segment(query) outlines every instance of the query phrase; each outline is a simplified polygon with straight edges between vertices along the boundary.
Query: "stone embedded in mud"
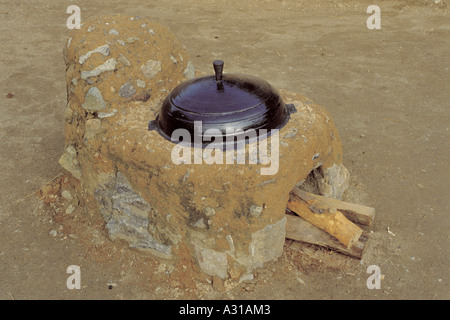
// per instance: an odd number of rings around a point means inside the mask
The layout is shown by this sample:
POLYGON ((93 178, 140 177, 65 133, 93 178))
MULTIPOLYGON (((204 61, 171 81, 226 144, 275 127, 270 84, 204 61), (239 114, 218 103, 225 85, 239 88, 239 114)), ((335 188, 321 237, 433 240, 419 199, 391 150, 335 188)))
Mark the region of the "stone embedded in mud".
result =
POLYGON ((114 109, 110 112, 99 112, 97 116, 97 117, 101 119, 104 118, 108 118, 113 116, 117 113, 117 109, 114 109))
POLYGON ((171 61, 175 64, 178 64, 178 60, 171 54, 170 53, 170 57, 171 61))
POLYGON ((201 229, 206 229, 206 224, 205 226, 204 220, 205 219, 201 218, 200 219, 196 221, 193 225, 195 227, 201 229))
POLYGON ((208 216, 214 216, 216 213, 214 209, 210 207, 206 207, 205 210, 205 215, 208 216))
POLYGON ((79 58, 79 62, 80 64, 84 64, 89 57, 91 57, 92 54, 96 53, 100 53, 104 55, 105 56, 109 56, 110 54, 110 49, 109 45, 105 44, 107 45, 100 46, 95 49, 90 51, 85 54, 80 56, 79 58))
POLYGON ((141 88, 145 88, 146 85, 145 81, 139 79, 137 80, 136 81, 136 85, 141 88))
POLYGON ((277 222, 253 233, 252 236, 252 240, 250 245, 251 259, 252 259, 251 264, 252 268, 259 268, 263 266, 266 262, 274 260, 281 256, 285 240, 285 235, 286 217, 277 222))
POLYGON ((65 109, 64 114, 64 119, 66 122, 70 122, 73 116, 73 112, 74 113, 72 109, 69 106, 65 109))
POLYGON ((85 126, 85 130, 84 139, 93 139, 101 130, 101 120, 99 119, 89 119, 88 121, 87 119, 85 126))
POLYGON ((131 44, 137 41, 139 41, 139 38, 134 36, 132 37, 130 37, 126 39, 126 43, 131 44))
POLYGON ((82 175, 81 173, 81 169, 78 162, 77 157, 77 152, 75 148, 71 145, 66 148, 64 153, 59 160, 59 164, 66 170, 73 175, 76 179, 81 180, 82 175))
POLYGON ((127 98, 132 97, 136 92, 136 90, 133 85, 129 82, 127 82, 123 85, 122 85, 118 92, 120 97, 127 98))
POLYGON ((119 35, 119 32, 118 31, 114 29, 110 29, 109 32, 110 35, 119 35))
POLYGON ((115 70, 117 62, 114 58, 111 58, 101 65, 89 71, 81 71, 81 77, 83 80, 87 80, 88 78, 98 76, 103 73, 106 72, 115 70))
POLYGON ((254 232, 251 236, 251 241, 248 250, 251 255, 248 256, 236 251, 231 234, 226 236, 229 246, 229 250, 223 252, 215 250, 208 246, 204 241, 202 243, 194 238, 192 245, 194 246, 197 262, 201 270, 205 273, 211 276, 217 276, 224 279, 228 276, 228 272, 230 267, 229 260, 244 266, 247 271, 262 267, 267 262, 275 260, 282 255, 285 239, 285 233, 286 219, 285 217, 279 221, 254 232))
POLYGON ((196 243, 193 243, 198 264, 202 271, 209 275, 219 277, 223 279, 227 278, 228 272, 228 265, 227 254, 223 252, 219 252, 208 248, 203 247, 196 243))
POLYGON ((118 61, 119 62, 123 65, 127 67, 131 66, 131 62, 122 54, 119 54, 118 61))
POLYGON ((252 205, 250 208, 250 215, 254 217, 255 217, 255 218, 260 216, 263 210, 263 207, 261 206, 252 205))
POLYGON ((151 205, 135 192, 126 178, 122 173, 118 172, 116 176, 111 179, 105 184, 93 193, 100 207, 100 211, 105 219, 109 235, 112 240, 117 239, 121 239, 127 241, 130 247, 146 250, 147 249, 155 250, 165 255, 170 255, 172 247, 168 244, 164 244, 156 240, 149 230, 151 229, 150 213, 153 209, 151 205))
POLYGON ((186 68, 183 73, 187 79, 193 79, 195 76, 195 70, 192 62, 190 61, 189 61, 186 68))
POLYGON ((141 66, 141 70, 144 75, 147 79, 151 79, 155 77, 162 69, 161 68, 161 61, 153 60, 148 60, 145 64, 141 66))
POLYGON ((85 96, 85 100, 83 104, 82 103, 82 108, 86 110, 86 111, 93 112, 105 109, 106 108, 106 104, 100 91, 97 87, 91 87, 87 92, 85 96))
POLYGON ((348 171, 344 165, 340 164, 334 164, 330 167, 326 168, 322 171, 323 178, 317 178, 318 186, 319 190, 321 194, 327 197, 341 200, 345 191, 346 191, 349 185, 350 175, 348 171))

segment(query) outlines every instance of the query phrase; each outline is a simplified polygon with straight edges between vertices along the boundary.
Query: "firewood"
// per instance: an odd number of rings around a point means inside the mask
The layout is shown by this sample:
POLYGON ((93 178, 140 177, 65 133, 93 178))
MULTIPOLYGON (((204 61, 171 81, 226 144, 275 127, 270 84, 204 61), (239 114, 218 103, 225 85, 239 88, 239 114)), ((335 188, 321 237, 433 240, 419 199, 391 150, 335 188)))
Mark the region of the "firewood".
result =
POLYGON ((310 202, 315 207, 330 208, 333 212, 333 208, 340 211, 351 221, 358 224, 370 226, 374 220, 375 216, 375 208, 347 202, 310 193, 296 187, 290 192, 305 201, 310 202))
POLYGON ((307 221, 300 217, 291 213, 287 209, 286 219, 287 217, 286 228, 286 238, 289 239, 306 243, 316 245, 330 249, 355 258, 360 259, 362 258, 364 251, 369 239, 367 233, 363 232, 359 240, 352 246, 348 248, 341 243, 334 237, 322 230, 316 227, 307 221))
POLYGON ((315 226, 331 235, 348 248, 357 242, 361 235, 363 230, 346 218, 340 211, 334 210, 334 208, 329 209, 325 204, 318 202, 304 200, 291 193, 287 206, 288 209, 312 224, 315 226))

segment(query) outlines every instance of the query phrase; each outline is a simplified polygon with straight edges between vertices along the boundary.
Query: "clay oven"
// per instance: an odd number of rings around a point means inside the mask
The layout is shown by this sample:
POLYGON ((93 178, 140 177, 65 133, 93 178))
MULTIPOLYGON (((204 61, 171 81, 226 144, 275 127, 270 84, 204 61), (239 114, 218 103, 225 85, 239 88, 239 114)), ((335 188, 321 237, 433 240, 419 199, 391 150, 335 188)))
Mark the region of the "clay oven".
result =
MULTIPOLYGON (((91 216, 102 216, 110 239, 125 241, 129 246, 175 262, 189 259, 204 273, 222 278, 237 277, 276 259, 282 254, 285 237, 285 210, 290 190, 303 181, 314 169, 321 174, 318 184, 322 194, 337 198, 341 197, 348 184, 348 172, 342 164, 342 149, 338 133, 329 114, 323 109, 301 95, 267 87, 258 97, 268 102, 260 119, 251 114, 246 120, 262 119, 260 127, 253 125, 257 129, 278 128, 278 132, 245 144, 245 150, 249 156, 253 146, 266 142, 266 157, 277 151, 277 169, 265 174, 273 163, 246 158, 245 163, 239 162, 233 150, 224 150, 224 158, 231 161, 209 161, 216 153, 204 154, 205 147, 179 146, 169 138, 178 125, 169 130, 163 125, 174 123, 163 116, 185 117, 193 114, 192 110, 174 113, 173 104, 182 101, 186 107, 188 97, 180 93, 185 83, 192 84, 196 77, 193 66, 185 49, 166 28, 146 20, 135 17, 109 16, 84 21, 82 28, 72 32, 65 48, 65 54, 68 103, 65 115, 66 125, 66 142, 65 151, 60 160, 62 167, 69 172, 81 203, 91 216), (177 151, 181 161, 172 161, 177 151), (276 150, 272 141, 277 141, 276 150)), ((241 83, 254 83, 255 79, 227 77, 225 72, 222 79, 220 72, 215 75, 214 85, 218 86, 223 79, 226 91, 231 80, 241 83)))

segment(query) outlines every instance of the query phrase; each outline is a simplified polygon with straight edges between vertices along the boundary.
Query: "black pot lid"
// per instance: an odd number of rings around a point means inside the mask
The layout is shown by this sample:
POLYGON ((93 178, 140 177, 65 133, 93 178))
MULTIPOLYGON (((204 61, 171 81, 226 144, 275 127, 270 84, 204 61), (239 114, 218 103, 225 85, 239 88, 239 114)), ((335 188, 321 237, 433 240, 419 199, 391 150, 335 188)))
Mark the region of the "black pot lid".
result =
POLYGON ((175 88, 166 98, 163 103, 157 119, 149 124, 149 129, 157 129, 162 136, 176 143, 181 142, 177 139, 171 139, 174 131, 178 129, 184 129, 188 131, 194 143, 194 137, 200 134, 203 142, 203 147, 213 141, 209 133, 214 132, 208 129, 216 129, 215 133, 219 130, 222 134, 224 143, 226 138, 230 141, 251 129, 255 129, 257 136, 264 132, 259 129, 265 129, 269 135, 271 129, 279 129, 285 125, 289 118, 289 112, 277 91, 266 81, 250 75, 234 74, 222 74, 224 62, 220 60, 214 61, 215 75, 198 78, 184 82, 175 88), (194 121, 197 125, 194 130, 194 121))

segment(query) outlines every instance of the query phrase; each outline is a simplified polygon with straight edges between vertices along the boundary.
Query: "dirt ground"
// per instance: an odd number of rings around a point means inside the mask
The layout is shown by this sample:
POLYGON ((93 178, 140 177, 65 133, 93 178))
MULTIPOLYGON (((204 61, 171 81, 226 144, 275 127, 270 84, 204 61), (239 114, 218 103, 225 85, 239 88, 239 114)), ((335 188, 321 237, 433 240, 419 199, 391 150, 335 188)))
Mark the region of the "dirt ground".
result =
POLYGON ((65 70, 62 51, 68 33, 66 8, 74 1, 47 0, 30 2, 2 0, 0 11, 0 299, 449 299, 449 230, 450 144, 450 19, 448 1, 409 1, 373 0, 369 1, 237 0, 185 0, 75 1, 81 9, 81 19, 91 16, 119 13, 149 18, 170 28, 187 48, 197 70, 211 73, 211 61, 218 58, 225 60, 227 71, 247 73, 262 77, 278 88, 301 93, 326 108, 331 114, 340 133, 344 149, 344 163, 351 173, 351 187, 345 195, 346 200, 375 207, 377 214, 375 223, 369 227, 370 242, 361 261, 315 246, 286 241, 283 257, 254 272, 254 280, 241 283, 224 282, 225 289, 213 285, 210 279, 174 270, 170 262, 157 260, 106 239, 104 234, 82 220, 70 221, 62 213, 73 210, 72 215, 83 216, 83 210, 61 196, 51 205, 44 204, 35 194, 47 181, 65 181, 58 160, 64 149, 64 112, 66 101, 65 70), (381 7, 381 30, 368 30, 366 8, 373 3, 381 7), (71 265, 80 266, 82 290, 68 290, 66 268, 71 265), (377 265, 381 271, 381 289, 367 289, 367 267, 377 265))

